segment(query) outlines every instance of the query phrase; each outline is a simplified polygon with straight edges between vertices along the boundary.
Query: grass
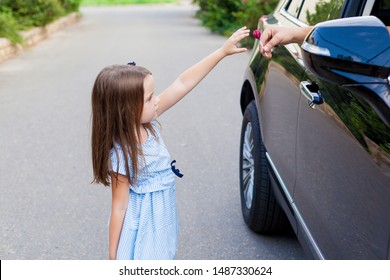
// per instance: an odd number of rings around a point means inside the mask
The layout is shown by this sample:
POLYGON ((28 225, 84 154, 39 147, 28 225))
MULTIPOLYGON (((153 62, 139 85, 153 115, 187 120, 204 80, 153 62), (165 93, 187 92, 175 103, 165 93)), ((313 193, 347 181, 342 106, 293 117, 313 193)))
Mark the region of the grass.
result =
POLYGON ((156 4, 173 3, 178 1, 176 0, 82 0, 80 5, 90 5, 88 6, 97 5, 121 5, 140 4, 156 4))

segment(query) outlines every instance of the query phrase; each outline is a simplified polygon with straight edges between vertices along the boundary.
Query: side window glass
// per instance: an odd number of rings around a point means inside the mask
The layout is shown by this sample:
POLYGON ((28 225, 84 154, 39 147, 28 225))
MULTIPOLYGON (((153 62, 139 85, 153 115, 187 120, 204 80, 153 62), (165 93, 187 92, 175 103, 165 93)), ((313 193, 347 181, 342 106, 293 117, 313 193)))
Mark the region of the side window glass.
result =
POLYGON ((382 20, 385 25, 389 26, 390 24, 390 1, 386 0, 376 0, 375 3, 371 12, 371 15, 373 15, 377 17, 381 20, 382 20))
POLYGON ((309 25, 314 25, 317 23, 333 19, 339 18, 345 0, 321 0, 317 1, 304 1, 298 19, 303 22, 309 25))
POLYGON ((291 15, 296 18, 300 17, 299 16, 302 4, 303 1, 304 3, 304 0, 290 0, 285 9, 291 15))

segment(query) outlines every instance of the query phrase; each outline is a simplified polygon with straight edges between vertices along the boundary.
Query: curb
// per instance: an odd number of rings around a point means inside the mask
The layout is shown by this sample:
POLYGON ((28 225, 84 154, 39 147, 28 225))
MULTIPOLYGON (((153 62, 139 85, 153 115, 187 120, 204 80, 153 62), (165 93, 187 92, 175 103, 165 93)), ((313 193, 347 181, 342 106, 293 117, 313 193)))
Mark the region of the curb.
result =
POLYGON ((53 33, 60 30, 65 28, 73 24, 78 21, 81 17, 80 12, 74 12, 51 23, 43 27, 37 27, 30 30, 21 32, 24 41, 23 45, 19 44, 14 44, 9 40, 5 38, 0 38, 0 63, 17 55, 26 49, 33 46, 39 42, 49 37, 53 33))

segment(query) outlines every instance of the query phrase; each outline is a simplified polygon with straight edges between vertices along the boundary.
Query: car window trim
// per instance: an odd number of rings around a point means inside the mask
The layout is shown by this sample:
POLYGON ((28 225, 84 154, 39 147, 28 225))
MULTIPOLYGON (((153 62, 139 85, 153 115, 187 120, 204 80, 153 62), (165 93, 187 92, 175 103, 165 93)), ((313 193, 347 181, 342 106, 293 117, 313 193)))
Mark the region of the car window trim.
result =
POLYGON ((375 3, 375 0, 367 0, 362 13, 362 16, 369 16, 371 13, 375 3))
MULTIPOLYGON (((374 7, 375 0, 367 0, 362 4, 352 0, 345 0, 345 1, 342 8, 340 12, 340 16, 337 18, 342 18, 354 16, 369 15, 370 15, 373 5, 374 7), (363 7, 365 8, 361 8, 361 5, 365 6, 363 7), (361 11, 360 13, 358 12, 361 11)), ((298 26, 308 26, 308 24, 302 21, 288 12, 287 9, 292 0, 286 0, 280 8, 278 13, 293 23, 298 26)), ((302 9, 302 4, 301 7, 302 9)))
POLYGON ((308 25, 294 16, 287 12, 286 8, 290 1, 286 1, 286 3, 282 5, 282 6, 280 10, 280 15, 281 15, 291 22, 298 26, 308 26, 308 25))
POLYGON ((376 1, 377 0, 368 0, 360 1, 346 0, 343 7, 341 15, 341 18, 349 17, 362 16, 367 16, 371 15, 372 10, 376 1))

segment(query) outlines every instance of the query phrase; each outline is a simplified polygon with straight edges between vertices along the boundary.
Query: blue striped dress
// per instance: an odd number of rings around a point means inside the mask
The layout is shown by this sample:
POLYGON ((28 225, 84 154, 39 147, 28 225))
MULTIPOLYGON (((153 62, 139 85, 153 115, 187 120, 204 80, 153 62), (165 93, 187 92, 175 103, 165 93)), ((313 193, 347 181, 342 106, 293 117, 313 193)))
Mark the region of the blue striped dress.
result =
MULTIPOLYGON (((156 120, 151 123, 157 133, 158 139, 156 138, 148 131, 148 138, 142 146, 144 154, 145 162, 139 157, 140 162, 138 180, 136 186, 129 186, 130 197, 122 228, 117 251, 117 259, 152 260, 164 260, 175 259, 178 237, 178 220, 176 203, 175 184, 175 175, 170 167, 171 158, 163 141, 156 120)), ((120 174, 126 175, 124 156, 122 150, 117 144, 118 156, 113 148, 110 152, 111 166, 113 171, 119 170, 120 174)), ((129 163, 129 169, 131 173, 131 163, 129 163)))

